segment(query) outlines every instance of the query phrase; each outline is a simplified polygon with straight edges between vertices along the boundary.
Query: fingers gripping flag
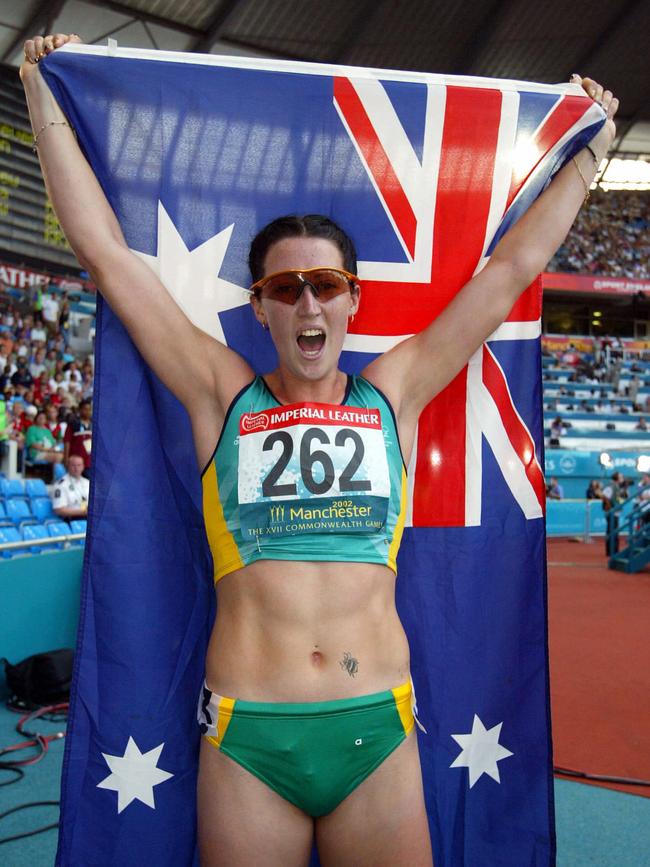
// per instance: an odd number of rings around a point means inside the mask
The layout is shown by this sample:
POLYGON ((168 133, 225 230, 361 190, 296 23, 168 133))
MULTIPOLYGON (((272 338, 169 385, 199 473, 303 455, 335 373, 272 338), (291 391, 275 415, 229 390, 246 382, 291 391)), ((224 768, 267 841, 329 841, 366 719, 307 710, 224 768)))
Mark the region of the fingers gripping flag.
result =
MULTIPOLYGON (((353 372, 432 321, 488 258, 498 240, 542 191, 556 170, 592 137, 604 116, 577 88, 134 50, 112 51, 86 46, 57 51, 43 63, 44 74, 74 126, 133 252, 145 259, 193 322, 246 357, 257 371, 270 370, 276 360, 271 342, 254 321, 245 296, 248 242, 265 222, 286 213, 325 213, 351 232, 359 253, 364 302, 344 346, 343 367, 353 372)), ((435 865, 553 863, 554 851, 547 675, 543 505, 541 391, 539 373, 540 290, 534 283, 461 373, 422 414, 409 473, 409 520, 399 560, 398 607, 409 638, 422 722, 429 733, 419 738, 435 865)), ((71 717, 65 755, 58 865, 197 864, 195 794, 199 734, 194 718, 215 604, 200 508, 200 485, 186 413, 146 367, 106 303, 98 313, 95 466, 71 717)))

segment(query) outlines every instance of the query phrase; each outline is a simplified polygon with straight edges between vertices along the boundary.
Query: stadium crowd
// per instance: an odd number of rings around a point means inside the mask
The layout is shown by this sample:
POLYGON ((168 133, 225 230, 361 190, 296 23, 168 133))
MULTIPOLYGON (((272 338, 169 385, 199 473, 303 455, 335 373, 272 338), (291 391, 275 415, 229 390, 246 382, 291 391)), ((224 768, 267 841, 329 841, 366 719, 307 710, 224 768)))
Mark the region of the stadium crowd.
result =
POLYGON ((19 457, 18 466, 23 470, 49 464, 68 463, 71 454, 82 457, 84 475, 88 477, 91 464, 91 416, 93 388, 93 357, 79 358, 69 347, 69 303, 66 297, 39 291, 32 292, 20 303, 0 285, 0 448, 5 455, 9 439, 16 441, 19 457))
POLYGON ((606 191, 597 190, 592 193, 589 201, 580 211, 571 231, 548 267, 549 271, 576 272, 639 279, 650 279, 650 192, 606 191))
MULTIPOLYGON (((558 402, 568 403, 571 409, 592 413, 611 413, 630 414, 630 408, 624 403, 617 403, 613 398, 626 397, 632 402, 634 413, 650 412, 650 397, 638 393, 644 384, 638 374, 642 372, 641 366, 633 363, 629 371, 624 371, 622 353, 615 348, 621 343, 617 338, 596 338, 594 354, 579 352, 572 344, 565 350, 555 352, 543 350, 544 357, 554 359, 554 368, 567 371, 567 378, 557 383, 558 390, 555 396, 544 396, 544 410, 551 411, 557 409, 558 402), (578 391, 582 394, 587 390, 595 400, 595 404, 577 396, 578 391), (604 343, 613 346, 613 352, 604 352, 604 343), (599 387, 603 384, 609 384, 612 388, 605 390, 599 387), (623 373, 627 378, 631 372, 631 376, 621 382, 623 373), (588 386, 599 386, 590 390, 588 386)), ((637 420, 638 430, 646 430, 646 420, 642 417, 637 420)))

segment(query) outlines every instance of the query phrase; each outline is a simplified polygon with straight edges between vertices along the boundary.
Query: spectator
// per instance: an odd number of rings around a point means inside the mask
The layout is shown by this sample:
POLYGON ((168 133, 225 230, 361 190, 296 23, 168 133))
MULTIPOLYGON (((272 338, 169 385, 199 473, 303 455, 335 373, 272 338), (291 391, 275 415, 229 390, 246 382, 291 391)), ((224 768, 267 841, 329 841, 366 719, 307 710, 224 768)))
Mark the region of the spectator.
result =
POLYGON ((88 479, 91 463, 92 431, 92 405, 90 400, 82 400, 79 406, 79 414, 68 421, 64 437, 64 459, 67 467, 68 458, 73 455, 81 456, 84 461, 84 474, 88 479))
POLYGON ((610 481, 603 487, 602 494, 602 506, 606 517, 607 527, 605 539, 606 554, 609 558, 618 552, 618 533, 619 519, 618 515, 612 511, 617 505, 627 499, 628 494, 627 490, 629 483, 624 477, 621 472, 615 472, 612 476, 610 481))
POLYGON ((36 343, 41 344, 45 346, 47 339, 47 333, 41 322, 37 322, 31 330, 30 338, 32 342, 36 343))
POLYGON ((7 387, 11 382, 12 373, 12 369, 11 364, 5 364, 3 372, 0 378, 0 391, 4 393, 7 387))
POLYGON ((27 360, 23 357, 19 357, 17 360, 17 371, 11 376, 11 381, 14 386, 22 385, 29 388, 33 383, 33 378, 27 367, 27 360))
POLYGON ((559 439, 560 436, 566 435, 567 429, 561 417, 557 416, 552 423, 550 428, 551 436, 559 439))
POLYGON ((94 385, 92 372, 84 371, 81 385, 79 391, 82 399, 91 399, 93 395, 93 389, 94 385))
POLYGON ((70 385, 77 387, 81 385, 82 379, 82 375, 79 369, 76 361, 71 361, 66 367, 64 378, 64 382, 70 391, 70 385))
POLYGON ((559 415, 552 422, 550 430, 549 447, 559 448, 561 444, 560 441, 560 436, 566 434, 567 428, 559 415))
POLYGON ((54 349, 58 355, 63 355, 66 350, 66 345, 64 339, 61 334, 57 334, 53 339, 49 348, 54 349))
POLYGON ((59 310, 59 303, 56 299, 53 294, 48 293, 43 296, 42 305, 42 311, 43 319, 50 336, 57 332, 58 328, 59 310))
POLYGON ((30 412, 35 416, 36 412, 38 408, 36 402, 36 400, 33 389, 25 389, 22 395, 22 399, 25 406, 26 411, 30 412))
POLYGON ((629 397, 633 403, 636 403, 638 392, 642 385, 641 379, 635 374, 630 381, 628 385, 626 390, 629 397))
POLYGON ((57 370, 50 379, 48 383, 49 389, 51 393, 55 394, 61 386, 65 389, 64 375, 62 371, 57 370))
POLYGON ((548 499, 552 499, 559 500, 563 499, 563 488, 558 482, 557 477, 551 477, 550 482, 547 486, 546 491, 546 495, 548 499))
POLYGON ((37 463, 60 463, 62 459, 62 452, 57 447, 56 441, 47 425, 47 419, 44 411, 39 411, 35 418, 34 424, 30 426, 25 435, 25 445, 28 460, 37 463))
POLYGON ((589 500, 598 499, 602 499, 603 493, 601 482, 598 480, 591 480, 586 492, 586 498, 589 500))
POLYGON ((62 443, 66 426, 65 422, 60 421, 59 418, 58 408, 51 402, 47 404, 45 411, 46 415, 46 424, 57 444, 62 443))
POLYGON ((70 307, 68 299, 66 298, 61 305, 58 322, 59 335, 63 343, 64 347, 68 345, 69 341, 69 331, 70 307))
POLYGON ((648 429, 647 423, 644 417, 642 415, 638 420, 636 425, 635 426, 635 430, 642 431, 647 431, 648 429))
POLYGON ((33 378, 37 379, 40 375, 46 371, 45 356, 45 349, 41 347, 37 349, 32 360, 29 365, 29 371, 33 378))
POLYGON ((21 465, 25 441, 25 435, 32 423, 32 418, 25 410, 24 406, 21 402, 17 404, 7 404, 8 413, 7 420, 7 426, 8 438, 16 442, 19 455, 19 465, 21 465))
POLYGON ((641 520, 644 525, 650 523, 650 474, 644 473, 639 483, 639 490, 637 494, 638 503, 641 507, 641 520))
POLYGON ((56 350, 50 348, 47 352, 45 362, 46 367, 46 371, 48 375, 48 379, 52 378, 54 374, 56 368, 57 360, 57 355, 56 350))
POLYGON ((53 511, 60 517, 68 521, 79 518, 86 518, 89 495, 89 480, 82 475, 84 470, 84 461, 81 455, 71 455, 66 462, 67 473, 57 482, 53 492, 53 511))
POLYGON ((33 388, 35 401, 40 407, 47 403, 50 393, 49 384, 46 371, 44 372, 35 380, 33 388))

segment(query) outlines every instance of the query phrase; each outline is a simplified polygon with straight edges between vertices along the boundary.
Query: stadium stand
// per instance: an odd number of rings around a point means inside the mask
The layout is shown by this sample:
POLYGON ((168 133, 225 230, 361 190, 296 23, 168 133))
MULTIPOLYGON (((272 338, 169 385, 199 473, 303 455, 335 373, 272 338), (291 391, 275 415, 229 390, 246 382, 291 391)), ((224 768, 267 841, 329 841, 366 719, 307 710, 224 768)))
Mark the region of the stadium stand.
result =
MULTIPOLYGON (((83 399, 92 399, 93 383, 92 335, 94 331, 95 295, 76 289, 66 290, 60 278, 53 278, 49 285, 44 285, 40 274, 38 282, 30 279, 35 272, 17 267, 1 272, 22 275, 24 286, 13 286, 0 283, 0 453, 1 457, 0 490, 0 544, 43 540, 51 537, 85 532, 85 522, 74 530, 54 514, 50 497, 51 486, 66 472, 64 465, 39 460, 36 452, 28 456, 25 446, 26 435, 40 409, 46 411, 48 427, 54 443, 48 438, 48 447, 64 453, 65 429, 78 418, 77 409, 83 399), (76 340, 73 331, 80 322, 88 339, 84 341, 76 340), (50 524, 56 524, 56 533, 51 533, 50 524)), ((4 557, 37 553, 62 548, 61 542, 50 545, 39 544, 17 550, 13 548, 1 550, 4 557)))
POLYGON ((650 279, 650 192, 608 191, 595 190, 592 194, 589 202, 579 213, 571 232, 551 263, 549 270, 629 277, 637 279, 650 279))
POLYGON ((650 341, 645 348, 638 341, 598 340, 580 335, 563 337, 567 348, 552 350, 558 344, 558 335, 547 335, 543 340, 543 388, 546 473, 559 478, 563 498, 547 499, 547 528, 549 535, 571 535, 589 537, 595 534, 609 534, 610 568, 636 572, 650 562, 650 476, 650 427, 647 422, 650 406, 650 341), (622 479, 612 486, 613 477, 622 472, 622 479))

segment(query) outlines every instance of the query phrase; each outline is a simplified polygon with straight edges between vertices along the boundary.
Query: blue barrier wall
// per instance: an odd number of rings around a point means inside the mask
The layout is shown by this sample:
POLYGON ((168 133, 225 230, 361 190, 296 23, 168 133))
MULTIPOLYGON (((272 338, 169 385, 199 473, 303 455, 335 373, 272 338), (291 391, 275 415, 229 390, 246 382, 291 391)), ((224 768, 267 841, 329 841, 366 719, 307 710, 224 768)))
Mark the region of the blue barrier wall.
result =
MULTIPOLYGON (((635 469, 640 452, 626 451, 609 451, 613 466, 605 469, 599 462, 601 451, 582 451, 567 449, 557 449, 547 448, 545 454, 545 474, 548 481, 552 475, 557 478, 563 489, 564 498, 584 498, 590 481, 595 478, 604 481, 611 478, 613 472, 620 471, 629 479, 637 483, 642 475, 635 469)), ((637 493, 637 487, 631 487, 630 494, 637 493)))
MULTIPOLYGON (((6 657, 12 664, 33 654, 66 647, 75 649, 78 622, 83 548, 73 549, 16 557, 0 562, 0 657, 6 657)), ((3 667, 0 676, 0 692, 6 691, 3 667)))
POLYGON ((545 456, 545 472, 547 476, 554 475, 562 482, 567 478, 582 478, 588 480, 610 477, 614 471, 621 471, 627 477, 637 480, 641 477, 636 468, 639 452, 629 451, 608 451, 613 462, 613 466, 608 469, 601 467, 599 460, 601 451, 589 451, 547 448, 545 456))
POLYGON ((605 533, 606 527, 605 512, 604 514, 600 500, 565 500, 559 501, 547 500, 546 528, 548 536, 583 536, 586 531, 590 535, 600 535, 605 533))

